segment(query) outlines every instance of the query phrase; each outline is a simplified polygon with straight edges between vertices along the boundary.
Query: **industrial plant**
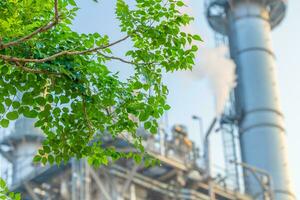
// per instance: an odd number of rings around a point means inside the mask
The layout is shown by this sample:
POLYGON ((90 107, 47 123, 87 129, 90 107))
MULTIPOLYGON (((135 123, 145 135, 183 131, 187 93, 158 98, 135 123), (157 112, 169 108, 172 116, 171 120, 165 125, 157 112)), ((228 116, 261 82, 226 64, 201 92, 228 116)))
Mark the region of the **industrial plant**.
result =
MULTIPOLYGON (((7 167, 2 169, 2 176, 7 182, 11 191, 20 192, 24 200, 169 200, 297 200, 291 186, 285 140, 285 128, 283 122, 283 115, 280 108, 278 90, 275 73, 276 69, 275 54, 272 49, 270 36, 271 30, 281 23, 286 13, 287 5, 287 0, 206 0, 205 4, 207 21, 216 34, 217 43, 228 45, 231 59, 236 63, 237 86, 231 91, 223 113, 212 120, 208 129, 203 131, 203 137, 199 147, 189 138, 189 131, 184 125, 176 124, 169 128, 162 125, 156 135, 150 134, 141 127, 137 131, 144 139, 144 144, 146 151, 160 161, 159 165, 147 168, 143 163, 137 164, 131 160, 122 159, 111 165, 94 168, 88 165, 87 161, 73 159, 64 165, 56 166, 33 164, 32 159, 40 146, 44 136, 41 131, 33 126, 34 121, 23 118, 16 121, 13 129, 0 135, 0 148, 1 160, 7 167), (211 135, 216 132, 220 133, 222 137, 225 171, 219 174, 212 173, 212 161, 211 150, 215 147, 210 143, 211 135)), ((111 145, 123 152, 135 151, 123 138, 112 139, 109 135, 103 139, 104 144, 111 145)))

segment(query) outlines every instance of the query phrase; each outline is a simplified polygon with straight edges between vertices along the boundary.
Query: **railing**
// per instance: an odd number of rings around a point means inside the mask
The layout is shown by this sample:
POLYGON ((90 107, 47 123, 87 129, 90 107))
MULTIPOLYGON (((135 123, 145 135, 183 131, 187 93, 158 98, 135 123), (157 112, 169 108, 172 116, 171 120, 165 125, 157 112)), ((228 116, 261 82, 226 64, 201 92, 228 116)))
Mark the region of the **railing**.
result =
POLYGON ((160 130, 160 133, 155 136, 150 136, 145 144, 146 148, 146 150, 159 155, 175 160, 184 164, 191 165, 195 165, 197 161, 198 159, 199 161, 199 152, 195 145, 192 141, 187 138, 182 139, 178 138, 175 138, 167 139, 166 134, 164 130, 160 130))

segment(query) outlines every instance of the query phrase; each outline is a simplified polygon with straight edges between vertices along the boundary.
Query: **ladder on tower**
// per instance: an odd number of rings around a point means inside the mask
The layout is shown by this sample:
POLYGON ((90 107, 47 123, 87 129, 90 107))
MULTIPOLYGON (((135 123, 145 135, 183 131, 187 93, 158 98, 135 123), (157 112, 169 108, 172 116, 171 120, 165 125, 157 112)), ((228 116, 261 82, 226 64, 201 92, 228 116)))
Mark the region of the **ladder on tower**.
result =
POLYGON ((234 96, 233 92, 231 92, 230 97, 230 99, 226 105, 224 113, 221 118, 221 129, 223 144, 223 148, 225 161, 225 165, 226 181, 227 187, 237 192, 241 190, 240 185, 241 187, 240 178, 240 173, 239 166, 235 164, 239 159, 238 154, 238 142, 239 138, 238 137, 237 120, 236 113, 234 107, 234 96))
MULTIPOLYGON (((220 130, 222 135, 223 149, 224 153, 225 169, 225 182, 227 187, 237 192, 242 190, 241 185, 242 182, 240 176, 241 172, 240 167, 235 164, 233 164, 239 160, 238 153, 239 147, 238 149, 239 139, 238 135, 237 114, 235 109, 234 92, 235 91, 231 91, 229 98, 225 106, 224 112, 221 118, 221 123, 220 130)), ((228 47, 229 43, 227 36, 216 32, 214 32, 215 47, 218 48, 226 46, 228 47)))

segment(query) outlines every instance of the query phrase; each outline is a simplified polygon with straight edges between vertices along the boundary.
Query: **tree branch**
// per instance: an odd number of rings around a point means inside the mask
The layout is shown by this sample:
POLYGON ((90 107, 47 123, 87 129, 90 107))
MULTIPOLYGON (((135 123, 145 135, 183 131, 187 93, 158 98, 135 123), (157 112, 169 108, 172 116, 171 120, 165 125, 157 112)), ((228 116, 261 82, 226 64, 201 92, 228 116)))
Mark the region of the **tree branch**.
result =
POLYGON ((56 59, 58 57, 66 55, 79 55, 86 54, 99 51, 99 50, 107 48, 119 43, 130 37, 128 36, 126 36, 118 40, 107 45, 105 45, 81 51, 73 51, 69 50, 60 52, 52 55, 48 57, 40 59, 24 58, 14 57, 1 54, 0 53, 0 58, 3 60, 13 62, 26 63, 30 62, 37 63, 42 63, 56 59))
POLYGON ((127 64, 136 65, 140 64, 139 63, 135 63, 124 59, 119 57, 114 56, 110 56, 103 54, 99 52, 98 53, 98 54, 108 59, 117 60, 127 64))
POLYGON ((37 34, 43 32, 44 32, 50 29, 56 25, 57 25, 59 21, 58 4, 58 0, 54 0, 54 11, 55 15, 53 21, 39 28, 27 35, 21 38, 11 42, 9 42, 5 44, 0 44, 0 50, 5 49, 5 48, 15 46, 23 42, 27 41, 37 34))
POLYGON ((91 139, 93 136, 94 132, 93 125, 90 120, 87 113, 86 102, 86 96, 84 95, 82 95, 82 106, 84 118, 87 124, 89 131, 89 138, 91 139))
POLYGON ((26 72, 37 74, 45 74, 49 75, 60 76, 64 75, 64 74, 57 72, 53 72, 45 70, 41 70, 37 69, 29 68, 19 63, 20 62, 15 62, 16 64, 15 66, 20 69, 26 72))

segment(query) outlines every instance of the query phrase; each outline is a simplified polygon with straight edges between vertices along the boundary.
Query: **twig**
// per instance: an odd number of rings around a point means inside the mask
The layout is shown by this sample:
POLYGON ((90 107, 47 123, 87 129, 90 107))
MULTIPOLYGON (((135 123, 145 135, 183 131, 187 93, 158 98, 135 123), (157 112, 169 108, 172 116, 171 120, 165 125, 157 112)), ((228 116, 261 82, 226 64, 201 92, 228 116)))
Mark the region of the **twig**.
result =
POLYGON ((136 63, 129 61, 128 61, 124 59, 119 57, 111 56, 106 55, 99 52, 98 53, 98 54, 108 59, 117 60, 121 61, 121 62, 133 65, 137 65, 140 63, 136 63))

